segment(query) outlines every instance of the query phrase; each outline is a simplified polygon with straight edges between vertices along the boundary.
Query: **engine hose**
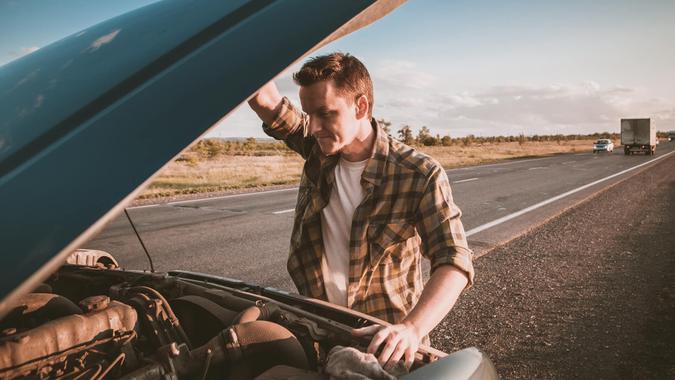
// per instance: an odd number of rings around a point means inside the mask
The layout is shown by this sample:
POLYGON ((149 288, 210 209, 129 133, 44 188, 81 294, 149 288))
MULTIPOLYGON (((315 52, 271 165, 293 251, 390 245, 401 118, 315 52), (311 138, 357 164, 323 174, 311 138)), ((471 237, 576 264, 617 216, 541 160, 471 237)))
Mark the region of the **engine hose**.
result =
POLYGON ((273 321, 281 310, 276 304, 268 303, 261 306, 252 306, 244 310, 235 317, 232 323, 233 325, 250 322, 258 320, 273 321))
POLYGON ((256 305, 255 301, 248 300, 243 298, 237 297, 232 294, 222 290, 218 289, 210 289, 200 295, 212 301, 229 310, 240 312, 252 306, 256 305))
POLYGON ((205 359, 210 356, 211 367, 224 364, 229 368, 243 362, 253 363, 252 373, 260 373, 276 365, 286 365, 304 369, 309 367, 306 355, 300 343, 292 333, 281 325, 267 321, 254 321, 235 325, 223 331, 204 345, 190 352, 188 360, 181 361, 184 365, 175 367, 181 376, 193 376, 202 372, 205 359))
POLYGON ((286 328, 278 324, 267 321, 254 321, 233 326, 230 330, 236 335, 236 341, 232 341, 227 347, 227 355, 231 357, 256 358, 270 358, 277 359, 281 362, 276 364, 284 364, 305 369, 308 367, 307 359, 304 351, 301 345, 295 336, 286 328))
POLYGON ((165 379, 167 374, 174 372, 180 378, 194 378, 204 373, 206 363, 210 364, 211 369, 221 365, 232 368, 244 363, 248 366, 247 370, 253 377, 277 365, 286 365, 307 370, 309 365, 304 351, 300 343, 292 333, 281 325, 267 321, 254 321, 246 323, 235 325, 225 330, 200 347, 190 351, 186 347, 176 351, 170 365, 162 364, 157 360, 124 376, 125 380, 134 380, 165 379))

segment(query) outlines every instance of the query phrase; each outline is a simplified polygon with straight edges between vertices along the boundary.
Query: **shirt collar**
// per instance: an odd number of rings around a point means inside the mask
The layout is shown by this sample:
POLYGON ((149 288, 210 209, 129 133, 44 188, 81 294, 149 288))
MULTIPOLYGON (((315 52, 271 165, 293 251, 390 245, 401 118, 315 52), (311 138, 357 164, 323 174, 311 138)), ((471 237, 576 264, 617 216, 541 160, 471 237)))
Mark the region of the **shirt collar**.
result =
MULTIPOLYGON (((362 181, 366 186, 370 185, 377 186, 381 183, 389 151, 389 137, 376 120, 372 117, 371 124, 375 133, 375 139, 371 154, 361 177, 362 181)), ((322 154, 317 144, 315 147, 322 157, 321 162, 320 169, 329 189, 334 185, 334 167, 338 164, 339 156, 326 156, 322 154)))
POLYGON ((376 186, 380 184, 382 180, 389 151, 389 137, 382 128, 374 118, 370 120, 376 135, 372 152, 362 176, 362 180, 376 186))

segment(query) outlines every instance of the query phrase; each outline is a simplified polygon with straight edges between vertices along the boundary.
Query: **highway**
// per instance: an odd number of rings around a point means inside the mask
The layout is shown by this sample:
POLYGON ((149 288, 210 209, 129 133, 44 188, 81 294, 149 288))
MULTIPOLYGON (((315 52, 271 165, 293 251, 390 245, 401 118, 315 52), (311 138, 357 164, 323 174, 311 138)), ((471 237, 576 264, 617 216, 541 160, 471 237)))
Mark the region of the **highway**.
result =
MULTIPOLYGON (((295 290, 287 274, 285 267, 297 188, 284 189, 135 207, 127 209, 153 259, 156 270, 185 269, 224 276, 291 291, 295 290)), ((675 160, 675 143, 662 142, 658 147, 656 156, 625 156, 620 149, 611 154, 582 153, 509 161, 493 164, 446 170, 451 182, 455 201, 463 211, 462 219, 468 234, 471 248, 480 256, 494 247, 522 234, 593 194, 641 170, 648 169, 652 160, 675 160)), ((95 237, 82 248, 102 249, 114 255, 123 267, 131 269, 149 269, 148 261, 126 217, 122 214, 114 219, 95 237)))

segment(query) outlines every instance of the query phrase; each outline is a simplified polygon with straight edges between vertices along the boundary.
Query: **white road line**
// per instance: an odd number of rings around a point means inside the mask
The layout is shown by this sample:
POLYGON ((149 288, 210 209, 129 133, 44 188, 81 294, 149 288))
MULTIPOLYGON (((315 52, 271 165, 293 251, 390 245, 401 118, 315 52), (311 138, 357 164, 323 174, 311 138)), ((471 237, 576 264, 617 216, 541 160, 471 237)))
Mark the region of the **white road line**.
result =
POLYGON ((541 169, 545 169, 548 167, 531 167, 533 168, 528 168, 528 170, 536 170, 541 169))
POLYGON ((148 208, 160 206, 165 204, 159 203, 157 204, 153 204, 143 205, 139 206, 127 207, 127 210, 131 210, 148 208))
POLYGON ((457 184, 460 183, 474 181, 480 179, 478 178, 468 178, 470 179, 466 179, 452 182, 453 184, 457 184))
POLYGON ((274 212, 271 214, 281 214, 295 211, 295 209, 286 209, 288 210, 283 210, 274 212))
POLYGON ((631 171, 666 157, 674 153, 675 151, 672 151, 664 155, 643 163, 624 170, 569 191, 533 205, 521 210, 472 229, 466 232, 467 237, 475 234, 508 221, 524 214, 561 199, 585 189, 597 184, 613 178, 631 171))
POLYGON ((464 170, 478 169, 486 167, 498 166, 502 166, 516 164, 520 163, 531 162, 556 158, 560 156, 550 156, 552 157, 534 158, 524 159, 513 161, 506 162, 502 163, 487 164, 483 165, 477 165, 458 168, 451 169, 447 169, 446 172, 464 170))
MULTIPOLYGON (((187 203, 191 203, 231 198, 255 195, 260 195, 278 192, 293 191, 297 191, 299 187, 293 187, 293 188, 270 190, 246 193, 227 195, 221 196, 178 201, 137 206, 129 207, 126 209, 130 210, 148 208, 162 206, 168 206, 187 203)), ((451 171, 462 170, 494 166, 515 164, 519 163, 550 159, 556 157, 542 157, 544 158, 525 159, 503 163, 499 163, 458 168, 446 170, 446 173, 451 171)))
POLYGON ((131 207, 126 209, 138 209, 151 207, 164 206, 179 205, 177 204, 191 203, 207 201, 247 196, 267 194, 279 192, 293 191, 297 191, 299 187, 293 187, 293 188, 270 190, 262 191, 245 193, 228 195, 213 197, 203 198, 188 200, 170 202, 139 206, 131 207))
MULTIPOLYGON (((255 192, 236 194, 196 199, 153 204, 129 207, 127 208, 128 210, 139 209, 162 206, 206 201, 239 197, 272 193, 298 190, 298 187, 291 187, 293 188, 270 190, 255 192)), ((451 171, 464 170, 487 167, 509 165, 526 162, 530 162, 555 158, 559 156, 551 156, 553 157, 548 157, 529 159, 525 159, 503 163, 498 163, 482 165, 478 165, 466 167, 450 169, 446 170, 446 173, 451 171)), ((587 153, 580 153, 574 155, 590 155, 587 153)))

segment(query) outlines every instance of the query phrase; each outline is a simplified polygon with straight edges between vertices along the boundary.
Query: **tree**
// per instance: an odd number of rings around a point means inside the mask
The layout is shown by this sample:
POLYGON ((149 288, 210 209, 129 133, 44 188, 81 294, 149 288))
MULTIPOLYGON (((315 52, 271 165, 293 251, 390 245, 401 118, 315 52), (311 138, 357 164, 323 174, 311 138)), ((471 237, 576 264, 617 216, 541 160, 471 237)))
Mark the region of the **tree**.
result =
POLYGON ((452 140, 451 136, 447 135, 445 136, 443 136, 441 140, 441 144, 444 146, 451 146, 452 144, 452 140))
POLYGON ((380 118, 382 119, 377 120, 377 122, 387 134, 390 138, 392 138, 391 133, 391 127, 392 123, 388 121, 387 122, 384 118, 380 118))
POLYGON ((400 129, 398 130, 399 140, 405 144, 410 145, 414 144, 414 139, 413 135, 412 130, 409 125, 405 125, 400 129))
POLYGON ((248 151, 252 151, 256 149, 257 147, 257 142, 255 138, 253 137, 247 137, 243 145, 243 150, 248 151))
POLYGON ((527 140, 525 135, 523 134, 525 133, 521 133, 518 137, 518 144, 521 145, 525 144, 526 140, 527 140))
MULTIPOLYGON (((418 132, 418 134, 416 140, 418 144, 420 144, 427 145, 427 141, 434 138, 431 135, 430 130, 425 126, 423 126, 418 132)), ((433 145, 433 143, 429 145, 433 145)))

